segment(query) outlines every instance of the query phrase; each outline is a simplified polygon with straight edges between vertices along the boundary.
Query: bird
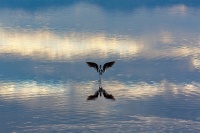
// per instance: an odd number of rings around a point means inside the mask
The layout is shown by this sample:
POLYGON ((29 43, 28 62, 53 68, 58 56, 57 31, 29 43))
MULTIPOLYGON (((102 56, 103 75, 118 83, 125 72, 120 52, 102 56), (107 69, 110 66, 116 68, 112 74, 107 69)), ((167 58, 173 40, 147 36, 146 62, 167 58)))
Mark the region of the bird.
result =
POLYGON ((103 95, 106 99, 110 99, 115 100, 114 96, 111 94, 109 94, 102 88, 101 83, 101 75, 110 67, 112 67, 115 62, 116 61, 110 61, 112 62, 108 62, 103 65, 103 68, 102 65, 99 65, 99 67, 96 63, 92 62, 86 62, 90 68, 91 67, 92 67, 96 69, 96 70, 99 74, 99 90, 96 91, 94 95, 92 95, 88 96, 87 100, 93 100, 99 97, 97 96, 100 95, 100 97, 103 93, 103 95))
POLYGON ((99 64, 99 68, 98 65, 96 63, 92 62, 86 62, 90 68, 91 67, 92 67, 96 69, 96 70, 99 74, 99 76, 103 74, 109 67, 112 67, 115 62, 116 61, 110 61, 112 62, 108 62, 103 65, 103 69, 101 64, 100 66, 99 64))

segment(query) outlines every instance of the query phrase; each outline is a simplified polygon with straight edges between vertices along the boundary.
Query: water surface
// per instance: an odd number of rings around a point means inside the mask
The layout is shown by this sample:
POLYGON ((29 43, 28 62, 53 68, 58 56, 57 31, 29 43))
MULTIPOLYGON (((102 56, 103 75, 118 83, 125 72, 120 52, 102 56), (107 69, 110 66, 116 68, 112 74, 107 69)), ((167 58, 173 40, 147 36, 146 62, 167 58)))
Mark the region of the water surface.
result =
POLYGON ((42 2, 39 4, 35 2, 17 4, 12 0, 9 2, 1 1, 0 12, 0 118, 1 132, 15 132, 19 133, 28 132, 140 132, 198 132, 200 129, 200 109, 199 105, 200 99, 200 32, 199 3, 193 1, 182 3, 176 1, 163 3, 158 1, 153 3, 131 1, 130 5, 122 1, 118 3, 111 1, 106 3, 97 1, 74 1, 66 2, 62 1, 54 2, 42 2), (102 86, 107 92, 115 97, 115 101, 99 97, 93 101, 87 101, 88 96, 94 94, 98 87, 98 75, 95 71, 95 69, 89 68, 85 62, 92 61, 101 64, 114 60, 117 62, 103 74, 102 86))

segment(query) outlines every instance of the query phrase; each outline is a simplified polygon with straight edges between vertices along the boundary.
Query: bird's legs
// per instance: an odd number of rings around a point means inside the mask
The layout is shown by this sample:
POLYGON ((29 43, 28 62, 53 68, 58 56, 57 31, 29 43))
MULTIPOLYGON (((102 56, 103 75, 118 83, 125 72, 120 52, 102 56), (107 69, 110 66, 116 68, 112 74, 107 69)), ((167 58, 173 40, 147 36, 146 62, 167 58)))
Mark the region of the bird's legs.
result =
POLYGON ((101 85, 101 74, 99 74, 99 82, 101 85))
POLYGON ((98 90, 100 97, 103 91, 102 85, 101 82, 101 75, 99 73, 99 90, 98 90))

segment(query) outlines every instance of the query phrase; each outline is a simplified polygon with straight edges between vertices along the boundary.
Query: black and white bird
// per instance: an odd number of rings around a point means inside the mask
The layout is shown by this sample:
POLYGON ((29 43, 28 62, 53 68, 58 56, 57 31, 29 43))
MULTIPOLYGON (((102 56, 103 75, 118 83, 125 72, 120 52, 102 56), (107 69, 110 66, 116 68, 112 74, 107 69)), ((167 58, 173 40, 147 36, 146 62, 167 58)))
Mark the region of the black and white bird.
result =
POLYGON ((110 67, 112 67, 115 62, 116 61, 111 61, 113 62, 108 62, 103 65, 103 68, 100 64, 99 67, 96 63, 92 62, 86 62, 90 68, 91 67, 92 67, 96 69, 96 70, 99 74, 99 90, 96 91, 94 95, 92 95, 88 96, 87 100, 93 100, 99 97, 97 96, 100 95, 101 97, 102 93, 105 98, 115 100, 114 96, 111 94, 109 94, 102 88, 101 83, 101 75, 110 67))
POLYGON ((113 67, 111 66, 116 62, 114 61, 110 62, 108 62, 103 65, 103 69, 101 65, 100 64, 98 68, 98 65, 96 63, 92 62, 86 62, 90 68, 91 67, 92 67, 96 69, 96 71, 100 74, 98 75, 102 75, 102 73, 104 73, 109 67, 113 67))

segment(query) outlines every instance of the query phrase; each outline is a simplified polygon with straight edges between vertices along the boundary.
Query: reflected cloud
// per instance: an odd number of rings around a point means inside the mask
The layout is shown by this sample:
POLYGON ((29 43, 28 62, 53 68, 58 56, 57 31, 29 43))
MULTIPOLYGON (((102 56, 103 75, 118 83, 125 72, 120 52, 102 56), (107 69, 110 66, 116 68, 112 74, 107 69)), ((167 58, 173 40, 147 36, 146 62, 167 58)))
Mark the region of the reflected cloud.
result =
MULTIPOLYGON (((158 34, 153 35, 149 37, 141 37, 140 39, 136 39, 128 37, 111 37, 105 34, 97 34, 93 35, 90 33, 83 33, 85 34, 77 33, 70 33, 63 36, 60 36, 49 31, 32 31, 28 32, 18 31, 6 31, 1 28, 0 31, 2 34, 0 44, 0 54, 9 54, 18 55, 24 57, 30 57, 34 59, 51 60, 71 60, 82 59, 87 57, 96 58, 106 58, 110 56, 114 56, 120 58, 131 58, 135 57, 152 58, 182 58, 191 56, 191 57, 195 56, 200 55, 200 49, 198 43, 195 43, 191 36, 190 41, 182 42, 178 42, 183 38, 173 38, 174 34, 170 32, 162 32, 158 34), (155 36, 160 36, 160 40, 154 40, 155 36), (160 45, 161 42, 164 45, 160 45)), ((193 60, 193 65, 197 66, 198 62, 196 57, 194 62, 193 60)))
POLYGON ((192 67, 193 65, 195 69, 200 69, 200 56, 195 56, 197 57, 193 57, 191 63, 192 61, 192 67))
POLYGON ((2 18, 0 21, 0 55, 18 55, 19 58, 28 57, 35 59, 48 60, 67 60, 65 61, 89 58, 93 58, 95 59, 113 57, 122 59, 145 58, 149 59, 172 58, 183 58, 188 57, 192 60, 191 64, 195 69, 199 69, 198 60, 197 58, 200 54, 199 35, 197 27, 191 27, 191 25, 197 25, 200 23, 195 14, 200 10, 195 10, 182 4, 164 8, 154 9, 147 9, 152 11, 151 12, 147 12, 142 9, 138 9, 137 12, 131 13, 119 13, 115 12, 111 13, 107 13, 97 6, 84 3, 78 3, 71 6, 53 9, 49 8, 44 11, 37 11, 33 13, 27 12, 23 10, 17 10, 1 9, 0 16, 2 18), (178 13, 185 14, 184 16, 180 15, 173 16, 178 13), (63 16, 63 14, 69 14, 64 17, 57 17, 59 16, 63 16), (174 24, 170 24, 172 20, 174 24), (185 23, 180 23, 180 20, 185 23), (188 12, 192 12, 189 15, 188 12), (153 15, 154 19, 151 19, 153 15), (158 22, 153 20, 159 20, 158 22))
POLYGON ((14 99, 17 100, 17 99, 21 100, 25 100, 32 99, 45 96, 52 96, 56 94, 57 93, 62 93, 67 90, 64 90, 62 84, 56 85, 55 83, 54 85, 48 84, 37 84, 36 82, 32 81, 28 82, 29 81, 25 82, 14 82, 0 83, 0 96, 6 97, 4 98, 8 100, 10 99, 14 99), (59 88, 61 89, 58 89, 59 88))
POLYGON ((93 35, 89 33, 80 34, 78 33, 70 33, 62 37, 55 34, 51 32, 45 31, 31 31, 27 33, 25 32, 17 32, 19 31, 10 32, 0 29, 0 32, 4 34, 1 36, 1 40, 0 53, 3 54, 14 54, 22 56, 27 56, 38 59, 51 60, 73 60, 87 57, 100 58, 98 57, 105 58, 111 55, 115 55, 125 57, 128 55, 134 55, 139 52, 143 45, 138 45, 137 41, 130 39, 123 40, 119 38, 110 38, 102 34, 93 35))
POLYGON ((110 120, 106 122, 100 123, 90 123, 84 124, 80 123, 72 124, 47 124, 35 126, 26 126, 24 130, 22 127, 22 131, 27 132, 27 131, 32 132, 77 132, 77 131, 81 132, 85 130, 92 131, 100 131, 100 130, 105 133, 115 132, 119 132, 124 131, 130 133, 134 131, 137 132, 165 132, 191 132, 191 130, 194 132, 198 132, 200 128, 200 122, 196 121, 180 119, 151 116, 148 117, 139 115, 133 115, 135 116, 130 116, 131 120, 110 120))
POLYGON ((187 13, 188 9, 188 7, 186 5, 182 4, 173 6, 169 9, 170 11, 170 13, 174 14, 178 14, 178 15, 182 14, 183 15, 187 13))
POLYGON ((86 110, 89 108, 94 111, 94 112, 99 114, 104 115, 108 108, 107 106, 111 106, 115 103, 106 104, 105 106, 105 101, 99 100, 94 103, 88 104, 87 99, 86 101, 87 96, 93 92, 96 87, 93 82, 84 83, 78 82, 73 82, 73 81, 66 83, 55 84, 43 83, 37 83, 33 81, 23 81, 19 82, 1 82, 0 85, 0 100, 4 102, 7 104, 15 102, 18 105, 22 105, 27 108, 35 110, 40 109, 40 110, 45 109, 49 109, 63 111, 59 113, 62 113, 71 112, 72 109, 78 110, 81 115, 81 110, 86 110), (95 106, 97 104, 100 106, 95 106))
MULTIPOLYGON (((198 70, 200 70, 200 41, 199 26, 200 20, 198 16, 200 10, 189 7, 187 3, 174 6, 168 6, 161 8, 153 5, 151 9, 147 8, 142 4, 142 8, 138 8, 132 12, 122 12, 119 10, 106 12, 101 6, 95 6, 96 4, 81 3, 77 2, 68 6, 45 8, 29 12, 18 8, 10 9, 0 6, 0 56, 2 65, 0 79, 0 95, 2 118, 5 116, 5 127, 10 131, 10 127, 14 127, 13 132, 28 131, 64 132, 71 131, 81 132, 86 129, 93 131, 102 129, 106 132, 120 131, 121 130, 129 132, 137 131, 148 132, 150 129, 162 132, 172 132, 194 130, 198 130, 200 123, 188 120, 193 119, 199 122, 199 117, 197 112, 200 93, 200 84, 198 83, 198 70), (120 62, 109 74, 114 76, 109 79, 118 79, 115 81, 102 81, 103 87, 99 87, 96 81, 87 81, 96 78, 94 73, 87 73, 86 65, 82 62, 88 59, 95 61, 112 59, 111 58, 120 62), (87 96, 92 95, 92 99, 97 97, 98 93, 94 93, 98 87, 106 98, 116 98, 116 102, 111 102, 102 98, 90 103, 86 101, 87 96), (196 70, 188 73, 188 65, 185 60, 189 62, 192 67, 196 70), (144 81, 154 80, 151 83, 144 81), (139 114, 144 116, 134 116, 139 114), (17 115, 14 114, 17 109, 17 115), (178 59, 178 63, 174 63, 178 59), (177 104, 185 102, 185 104, 177 104), (182 67, 182 64, 187 65, 182 67)), ((163 1, 160 1, 158 5, 162 5, 163 1)))
MULTIPOLYGON (((152 115, 147 114, 143 116, 134 115, 137 109, 130 110, 129 108, 125 108, 121 105, 126 105, 128 101, 133 109, 137 106, 137 101, 139 104, 143 100, 148 100, 148 98, 153 98, 157 96, 162 96, 169 101, 174 96, 184 95, 193 97, 195 94, 198 98, 200 94, 200 83, 180 84, 176 84, 163 81, 160 83, 153 83, 151 84, 143 82, 133 83, 125 83, 117 81, 103 82, 104 88, 114 94, 117 98, 116 102, 108 102, 108 100, 104 101, 103 99, 88 103, 85 99, 90 93, 94 92, 94 88, 98 86, 93 82, 72 82, 56 84, 52 84, 44 83, 40 84, 33 81, 21 82, 0 82, 0 93, 1 107, 5 101, 7 107, 9 106, 14 110, 9 104, 10 103, 14 104, 15 106, 22 105, 26 108, 25 112, 22 106, 18 107, 23 111, 18 114, 18 117, 14 118, 15 122, 17 118, 21 118, 22 116, 26 115, 29 124, 14 123, 19 131, 32 131, 36 132, 45 131, 49 132, 54 131, 77 131, 77 127, 81 131, 89 126, 93 129, 113 129, 107 132, 112 132, 116 125, 122 125, 127 132, 127 125, 131 132, 135 129, 135 125, 143 126, 142 130, 147 127, 146 125, 159 127, 159 131, 170 131, 167 129, 176 123, 177 130, 180 128, 188 129, 189 124, 190 128, 197 129, 199 117, 194 121, 182 118, 178 119, 174 119, 170 117, 166 118, 165 115, 160 117, 152 115), (118 112, 114 113, 117 110, 113 110, 113 103, 118 111, 118 105, 123 107, 118 112), (104 119, 108 124, 102 123, 101 121, 94 125, 94 121, 100 120, 104 119), (40 123, 41 120, 47 120, 53 124, 40 123), (127 113, 127 109, 132 112, 127 116, 122 114, 127 113), (81 121, 78 126, 72 122, 81 121), (40 124, 33 124, 36 120, 40 124), (122 119, 121 115, 127 118, 122 119), (188 127, 184 127, 186 123, 188 127), (165 124, 165 129, 162 128, 165 124), (124 104, 120 104, 121 101, 124 104), (66 123, 67 120, 70 123, 66 123)), ((175 108, 178 105, 170 107, 168 111, 175 108)), ((144 107, 147 111, 150 108, 144 107)), ((158 106, 159 110, 163 106, 158 106)), ((198 102, 195 101, 196 105, 198 106, 198 102)), ((11 114, 10 110, 7 114, 11 114)), ((149 127, 145 130, 149 131, 149 127)), ((152 103, 147 102, 152 106, 152 103)), ((143 110, 143 107, 138 109, 143 110)), ((178 103, 183 101, 177 101, 178 103)))
POLYGON ((196 96, 200 95, 200 85, 199 83, 183 84, 176 84, 168 82, 164 80, 159 83, 155 83, 149 84, 145 82, 140 82, 131 84, 127 84, 115 81, 111 82, 112 83, 105 82, 104 85, 108 91, 112 91, 115 96, 116 94, 116 97, 124 98, 137 99, 144 99, 154 97, 161 95, 174 95, 172 96, 181 95, 189 96, 198 95, 196 96))
MULTIPOLYGON (((96 85, 92 82, 82 83, 74 82, 63 84, 38 84, 34 82, 9 82, 7 83, 1 83, 0 86, 0 97, 6 100, 30 100, 35 98, 51 96, 51 97, 55 97, 59 95, 68 96, 72 95, 71 98, 80 96, 81 98, 85 99, 84 97, 93 92, 95 87, 96 89, 96 85), (73 87, 73 92, 72 90, 73 87)), ((141 82, 129 84, 123 83, 124 82, 113 81, 109 82, 105 81, 103 83, 104 88, 108 91, 111 92, 119 98, 141 99, 143 99, 153 97, 160 95, 177 95, 181 94, 187 96, 200 95, 200 84, 198 83, 182 84, 176 84, 165 81, 163 81, 159 83, 155 83, 149 84, 145 82, 141 82)))

